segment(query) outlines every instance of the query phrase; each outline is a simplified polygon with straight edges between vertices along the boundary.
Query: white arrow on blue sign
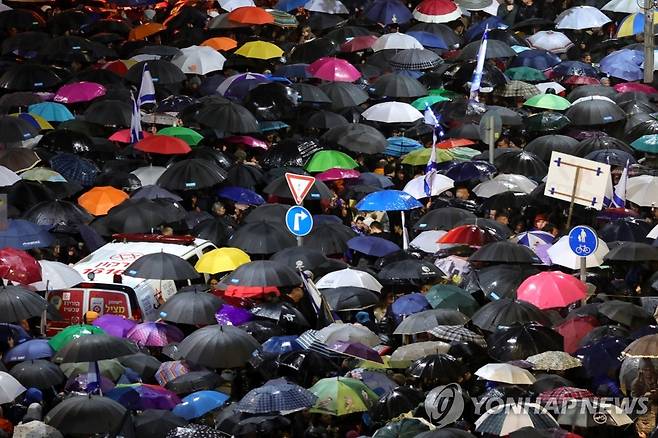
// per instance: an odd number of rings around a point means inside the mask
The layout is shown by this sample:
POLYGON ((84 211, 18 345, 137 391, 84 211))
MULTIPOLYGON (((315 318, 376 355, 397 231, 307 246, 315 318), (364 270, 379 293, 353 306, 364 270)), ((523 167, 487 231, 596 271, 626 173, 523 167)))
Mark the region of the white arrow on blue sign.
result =
POLYGON ((301 206, 293 206, 286 212, 286 226, 291 233, 296 236, 301 237, 309 234, 313 227, 313 220, 312 216, 308 210, 301 206))

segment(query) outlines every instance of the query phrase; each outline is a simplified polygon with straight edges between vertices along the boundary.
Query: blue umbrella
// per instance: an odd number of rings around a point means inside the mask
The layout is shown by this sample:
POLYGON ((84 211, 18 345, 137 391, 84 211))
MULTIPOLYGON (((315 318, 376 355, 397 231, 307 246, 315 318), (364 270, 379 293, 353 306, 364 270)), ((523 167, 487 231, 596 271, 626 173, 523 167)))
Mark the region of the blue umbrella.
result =
POLYGON ((357 369, 351 372, 352 376, 362 381, 367 386, 373 390, 377 395, 381 396, 388 393, 399 386, 385 374, 381 372, 364 370, 357 369))
POLYGON ((35 104, 28 106, 28 112, 40 116, 48 121, 55 122, 62 122, 75 119, 75 118, 68 108, 62 104, 53 102, 43 102, 41 103, 35 104))
POLYGON ((289 127, 290 126, 281 121, 260 121, 262 122, 258 122, 260 131, 262 132, 266 132, 275 130, 284 129, 289 127))
POLYGON ((586 76, 597 77, 600 72, 595 67, 590 64, 585 63, 580 61, 564 61, 559 64, 555 66, 552 70, 555 75, 562 76, 586 76))
POLYGON ((414 293, 413 294, 403 295, 394 302, 391 307, 392 311, 396 316, 401 317, 411 315, 422 311, 431 309, 431 305, 422 293, 414 293))
POLYGON ((298 336, 273 336, 263 343, 262 346, 264 352, 279 355, 290 352, 296 351, 303 350, 303 348, 297 341, 298 336))
POLYGON ((265 200, 257 193, 251 190, 242 187, 232 186, 227 187, 223 187, 218 189, 216 193, 218 197, 228 199, 238 203, 250 205, 260 205, 265 203, 265 200))
POLYGON ((51 358, 55 351, 50 346, 47 339, 31 339, 19 344, 8 351, 7 351, 3 357, 3 361, 6 363, 15 362, 20 362, 28 360, 45 359, 51 358))
POLYGON ((427 48, 444 49, 448 49, 447 45, 441 36, 424 31, 411 31, 406 34, 417 39, 423 46, 427 48))
POLYGON ((290 383, 283 379, 269 380, 265 385, 250 391, 237 403, 236 410, 251 414, 259 414, 274 413, 298 411, 312 407, 316 402, 318 397, 308 390, 296 384, 290 383))
POLYGON ((582 347, 575 352, 575 356, 581 360, 583 365, 590 377, 597 377, 606 376, 610 370, 614 371, 618 370, 621 365, 619 358, 622 352, 629 343, 623 339, 615 337, 605 337, 600 341, 593 344, 582 347))
POLYGON ((342 221, 340 217, 333 215, 329 215, 322 214, 318 215, 314 215, 313 218, 315 224, 317 225, 321 224, 338 223, 342 223, 342 221))
POLYGON ((31 337, 22 326, 14 324, 6 323, 0 323, 0 338, 6 340, 12 338, 16 343, 20 343, 31 339, 31 337))
POLYGON ((146 185, 131 194, 131 199, 148 199, 152 200, 159 199, 168 199, 174 201, 182 201, 183 199, 179 196, 167 190, 156 185, 146 185))
POLYGON ((385 25, 394 24, 401 24, 409 22, 412 18, 412 14, 405 4, 399 0, 375 0, 367 10, 365 14, 368 19, 375 23, 380 23, 385 25))
POLYGON ((309 64, 298 63, 296 64, 285 64, 280 66, 275 69, 275 74, 281 76, 288 78, 306 79, 311 77, 311 76, 307 69, 309 64))
POLYGON ((486 178, 492 175, 497 171, 494 165, 484 161, 466 161, 462 162, 455 162, 440 172, 457 182, 467 181, 473 179, 477 179, 486 178))
POLYGON ((54 242, 54 238, 44 227, 28 221, 20 219, 10 219, 5 230, 0 231, 0 248, 9 247, 24 250, 34 248, 48 247, 54 242))
POLYGON ((185 419, 188 420, 201 417, 207 413, 223 406, 229 398, 229 396, 218 391, 205 390, 201 391, 195 392, 183 398, 181 403, 173 408, 172 413, 185 419))
POLYGON ((601 71, 611 76, 628 81, 633 81, 643 79, 643 71, 641 66, 644 61, 644 56, 643 52, 636 50, 623 49, 614 52, 601 59, 600 64, 601 71))
POLYGON ((360 211, 404 211, 422 207, 421 203, 409 194, 405 192, 397 190, 382 190, 384 191, 374 192, 367 195, 360 201, 356 204, 356 209, 360 211))
POLYGON ((360 174, 359 178, 357 180, 359 184, 363 184, 381 188, 385 189, 394 186, 393 182, 388 177, 375 173, 369 172, 365 172, 360 174))
POLYGON ((279 0, 275 6, 274 9, 287 12, 291 11, 304 6, 309 0, 279 0))
POLYGON ((601 149, 589 153, 583 158, 599 162, 621 167, 625 166, 628 161, 630 165, 631 164, 635 164, 636 162, 635 158, 630 154, 628 152, 616 149, 601 149))
POLYGON ((59 153, 50 159, 51 168, 59 173, 68 181, 75 181, 85 187, 93 186, 97 174, 100 172, 97 166, 91 161, 83 158, 71 153, 59 153))
POLYGON ((468 28, 465 33, 466 40, 470 42, 480 38, 484 32, 487 27, 491 30, 494 29, 507 29, 508 26, 498 17, 493 16, 478 22, 474 25, 468 28))
POLYGON ((347 245, 349 249, 371 256, 378 257, 383 257, 387 255, 400 250, 400 248, 394 243, 388 240, 379 237, 371 236, 357 236, 347 241, 347 245))
POLYGON ((405 137, 391 137, 387 139, 387 146, 384 152, 385 155, 396 157, 399 157, 408 153, 414 150, 422 148, 424 146, 416 140, 405 137))
POLYGON ((510 64, 510 67, 519 67, 524 66, 534 68, 543 71, 548 69, 562 62, 561 59, 556 55, 545 50, 536 49, 520 52, 517 56, 513 58, 510 64))

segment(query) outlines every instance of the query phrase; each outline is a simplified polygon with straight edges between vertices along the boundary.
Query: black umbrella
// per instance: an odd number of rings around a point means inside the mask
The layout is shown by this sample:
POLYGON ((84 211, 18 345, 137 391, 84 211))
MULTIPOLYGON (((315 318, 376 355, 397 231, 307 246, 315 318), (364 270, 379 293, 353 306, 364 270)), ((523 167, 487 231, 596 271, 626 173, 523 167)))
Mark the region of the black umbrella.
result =
POLYGON ((378 295, 368 289, 357 287, 348 286, 322 290, 321 293, 325 299, 330 308, 335 311, 349 311, 362 310, 377 305, 380 299, 378 295))
POLYGON ((19 91, 5 94, 0 98, 0 108, 7 112, 11 112, 11 110, 22 107, 26 107, 33 104, 42 103, 43 99, 37 94, 31 91, 19 91))
POLYGON ((538 156, 530 152, 522 150, 518 150, 499 155, 494 161, 494 164, 500 173, 520 174, 534 179, 541 180, 548 174, 548 167, 544 161, 538 156))
POLYGON ((599 313, 610 319, 626 326, 632 329, 636 329, 649 324, 654 321, 652 315, 643 308, 637 305, 630 303, 617 300, 603 302, 598 308, 599 313))
POLYGON ((178 394, 189 394, 197 391, 206 390, 212 390, 218 387, 222 384, 222 379, 217 373, 210 371, 192 371, 167 382, 165 388, 178 394))
POLYGON ((499 242, 494 242, 484 245, 469 257, 469 262, 507 263, 518 264, 542 264, 541 259, 527 246, 508 241, 501 241, 499 242))
POLYGON ((168 168, 159 178, 156 184, 169 190, 197 190, 213 186, 224 181, 226 177, 226 171, 214 163, 195 158, 180 161, 168 167, 168 168))
POLYGON ((91 41, 81 37, 75 36, 58 36, 48 41, 39 52, 39 59, 45 63, 58 62, 70 62, 78 57, 82 57, 89 60, 97 60, 104 57, 112 58, 117 57, 117 53, 112 49, 103 44, 91 41))
POLYGON ((526 118, 524 125, 528 131, 537 132, 557 132, 569 125, 570 125, 571 121, 568 117, 560 113, 550 111, 547 111, 532 115, 526 118))
POLYGON ((564 351, 564 344, 563 337, 552 329, 537 324, 529 323, 497 328, 494 333, 487 338, 488 350, 490 356, 499 361, 525 360, 527 357, 548 351, 564 351))
POLYGON ((392 98, 413 98, 427 95, 427 88, 417 80, 409 76, 395 73, 390 73, 379 77, 373 85, 373 93, 378 96, 392 98))
MULTIPOLYGON (((284 175, 269 183, 263 190, 264 193, 277 196, 281 198, 292 199, 293 197, 284 175)), ((318 200, 322 199, 327 200, 331 199, 333 195, 330 189, 323 182, 316 179, 308 194, 306 199, 311 200, 318 200)))
POLYGON ((593 329, 580 339, 579 344, 578 342, 579 347, 585 347, 599 342, 607 338, 626 338, 630 336, 630 331, 625 327, 617 325, 603 325, 593 329))
POLYGON ((12 28, 19 30, 33 30, 45 26, 45 22, 41 16, 37 13, 28 9, 9 9, 0 12, 0 28, 5 31, 12 28))
MULTIPOLYGON (((506 84, 508 80, 501 70, 494 66, 486 63, 483 70, 482 80, 481 85, 485 87, 495 88, 502 85, 506 84)), ((462 92, 465 85, 470 82, 474 69, 475 71, 476 64, 474 61, 465 63, 456 72, 453 77, 453 88, 458 91, 462 92)))
POLYGON ((233 133, 237 134, 244 133, 252 133, 259 132, 258 121, 248 109, 238 104, 231 102, 226 103, 211 103, 203 106, 195 116, 195 120, 202 125, 224 133, 233 133))
POLYGON ((575 150, 579 143, 576 139, 565 135, 543 135, 532 140, 525 146, 524 150, 535 154, 541 158, 547 164, 550 160, 552 151, 556 151, 573 155, 575 150))
POLYGON ((573 102, 580 98, 594 96, 602 96, 610 98, 614 98, 618 94, 613 87, 601 85, 584 85, 576 87, 567 95, 567 99, 572 102, 573 102))
POLYGON ((530 276, 540 272, 537 268, 527 266, 507 265, 498 265, 482 268, 474 272, 473 277, 473 283, 468 283, 466 290, 470 292, 474 292, 481 289, 487 297, 495 300, 503 298, 508 298, 513 299, 516 295, 516 290, 523 281, 530 276))
POLYGON ((250 359, 251 355, 260 345, 254 338, 239 328, 232 326, 212 325, 197 330, 180 342, 178 348, 180 356, 193 363, 211 368, 233 368, 243 366, 250 359))
POLYGON ((292 88, 296 90, 299 94, 301 99, 301 104, 309 103, 312 104, 331 104, 332 102, 331 98, 320 88, 316 86, 310 84, 300 83, 296 83, 291 85, 292 88))
POLYGON ((392 262, 384 266, 376 276, 382 284, 394 285, 413 284, 419 285, 424 284, 432 284, 445 274, 432 264, 424 260, 410 259, 392 262))
POLYGON ((264 183, 265 178, 262 170, 258 167, 242 163, 236 163, 230 167, 227 171, 226 183, 235 186, 247 188, 252 190, 264 183))
POLYGON ((650 118, 639 123, 638 123, 627 130, 625 137, 626 141, 632 142, 644 135, 649 135, 658 133, 658 119, 651 115, 650 118))
POLYGON ((286 248, 291 247, 296 245, 296 239, 279 225, 269 222, 260 221, 262 222, 253 222, 242 226, 234 233, 228 241, 228 245, 239 248, 250 254, 272 254, 286 248))
POLYGON ((604 135, 597 134, 584 139, 579 142, 577 147, 573 152, 573 154, 578 156, 583 157, 593 152, 606 149, 614 149, 623 151, 632 154, 634 153, 633 149, 626 143, 622 140, 617 138, 604 135))
POLYGON ((22 362, 12 367, 10 374, 26 387, 33 387, 38 389, 45 390, 58 385, 64 382, 66 378, 58 366, 47 360, 40 359, 38 360, 31 360, 22 362))
POLYGON ((427 49, 404 49, 395 54, 390 60, 390 65, 396 69, 407 70, 426 70, 434 68, 440 65, 444 61, 434 52, 427 49))
POLYGON ((67 201, 54 200, 40 203, 31 208, 23 214, 23 218, 39 225, 49 225, 54 226, 54 231, 64 231, 74 229, 79 225, 87 223, 91 221, 93 217, 76 205, 67 201))
POLYGON ((301 284, 301 279, 298 273, 294 270, 284 265, 277 262, 264 260, 259 260, 247 263, 241 266, 227 276, 224 280, 226 284, 238 286, 268 286, 283 287, 296 286, 301 284))
POLYGON ((268 203, 257 207, 254 209, 245 217, 244 222, 246 224, 258 222, 269 222, 274 224, 283 225, 285 224, 285 217, 287 212, 290 207, 289 205, 274 203, 268 203))
POLYGON ((408 368, 407 373, 412 377, 420 380, 422 387, 429 389, 441 385, 457 382, 462 376, 464 370, 460 362, 454 357, 444 352, 439 354, 433 354, 417 360, 408 368))
POLYGON ((532 322, 536 322, 546 325, 551 325, 548 317, 538 308, 531 303, 505 298, 489 303, 482 307, 473 315, 472 320, 475 325, 483 330, 494 331, 501 326, 509 326, 513 324, 520 324, 532 322))
POLYGON ((322 149, 317 140, 309 138, 302 138, 295 136, 282 140, 275 148, 271 148, 263 155, 262 162, 263 165, 270 168, 266 179, 270 182, 274 179, 281 176, 288 171, 299 174, 308 174, 301 168, 314 153, 322 149), (297 169, 283 170, 287 167, 296 167, 297 169))
POLYGON ((302 44, 295 45, 289 56, 289 63, 304 63, 309 64, 322 57, 333 55, 338 49, 338 44, 334 41, 328 38, 316 38, 302 44))
POLYGON ((238 438, 244 436, 252 436, 256 434, 263 434, 266 436, 270 436, 281 430, 289 427, 291 423, 290 420, 282 416, 255 416, 241 419, 233 429, 233 436, 238 438))
POLYGON ((224 246, 224 245, 230 236, 234 231, 234 225, 227 219, 219 217, 218 218, 206 219, 195 225, 192 231, 193 235, 199 238, 211 241, 218 247, 224 246))
POLYGON ((262 343, 274 336, 280 336, 285 334, 285 330, 277 325, 276 321, 268 320, 262 320, 258 319, 239 325, 238 327, 255 338, 260 343, 262 343))
POLYGON ((434 34, 440 37, 448 46, 452 48, 460 46, 463 41, 462 37, 455 32, 451 27, 443 23, 432 23, 418 22, 407 30, 410 31, 422 31, 434 34))
POLYGON ((44 65, 27 63, 23 64, 17 64, 7 69, 0 78, 0 88, 13 91, 32 91, 32 92, 45 90, 53 88, 62 82, 62 78, 51 68, 44 65))
POLYGON ((38 135, 39 131, 34 125, 18 117, 8 116, 0 116, 0 143, 19 143, 23 141, 28 140, 38 135))
POLYGON ((274 82, 260 84, 249 91, 245 101, 245 107, 255 115, 260 120, 272 121, 293 119, 295 115, 294 111, 300 104, 300 96, 298 92, 290 86, 280 83, 274 82))
POLYGON ((277 321, 278 325, 284 328, 297 329, 304 330, 310 328, 310 325, 302 313, 290 304, 286 302, 278 302, 274 303, 265 303, 256 305, 250 309, 251 313, 259 317, 277 321))
POLYGON ((149 70, 155 84, 158 85, 166 85, 177 84, 185 80, 185 75, 179 67, 168 61, 159 59, 138 62, 129 69, 125 76, 125 79, 134 84, 140 84, 142 75, 145 65, 148 65, 149 70))
POLYGON ((340 45, 345 42, 350 40, 355 37, 372 35, 373 34, 364 27, 345 25, 346 26, 341 26, 327 33, 326 37, 331 39, 340 45))
POLYGON ((69 435, 119 434, 124 426, 132 427, 129 417, 126 413, 126 408, 117 402, 107 397, 91 395, 73 396, 62 401, 49 411, 44 418, 45 423, 54 427, 63 434, 69 435))
POLYGON ((110 99, 95 101, 86 109, 84 115, 86 121, 95 123, 100 125, 107 126, 129 127, 131 123, 132 105, 128 102, 110 99))
POLYGON ((110 209, 105 219, 105 224, 110 230, 120 233, 147 233, 167 221, 163 216, 163 209, 157 202, 141 199, 136 200, 128 200, 121 204, 110 209))
POLYGON ((320 85, 320 89, 332 100, 332 109, 340 109, 357 106, 367 101, 369 97, 367 93, 362 88, 355 84, 346 82, 332 82, 320 85))
POLYGON ((326 255, 343 254, 347 248, 347 241, 356 236, 356 234, 351 228, 340 223, 319 223, 314 226, 312 231, 308 235, 304 237, 303 245, 308 248, 317 249, 326 255))
POLYGON ((378 422, 386 422, 404 413, 415 410, 424 400, 425 396, 420 390, 405 386, 400 386, 385 394, 379 399, 371 409, 373 419, 378 422))
POLYGON ((153 381, 156 373, 161 365, 160 361, 154 357, 145 353, 140 352, 128 355, 117 358, 121 364, 139 374, 141 378, 147 381, 153 381))
POLYGON ((59 350, 53 359, 53 362, 59 363, 93 362, 101 360, 110 359, 135 353, 139 350, 134 344, 126 339, 116 337, 104 334, 93 334, 75 339, 59 350))
POLYGON ((324 130, 328 130, 333 128, 345 126, 350 123, 343 116, 330 111, 321 110, 314 113, 307 119, 306 126, 310 128, 314 128, 324 130))
MULTIPOLYGON (((642 243, 650 241, 646 237, 652 229, 652 225, 644 221, 631 218, 625 218, 607 223, 599 232, 599 237, 607 243, 617 241, 628 243, 632 242, 642 243)), ((644 255, 649 255, 654 258, 656 253, 648 253, 645 248, 644 255)), ((636 246, 626 248, 644 248, 641 246, 636 246)), ((627 250, 622 250, 622 254, 628 254, 627 250)))
POLYGON ((532 384, 531 389, 535 394, 539 394, 543 392, 552 390, 561 387, 573 387, 574 383, 561 376, 552 374, 538 374, 536 377, 536 381, 532 384))
MULTIPOLYGON (((495 39, 489 39, 487 43, 485 59, 500 58, 508 58, 516 56, 517 54, 509 45, 502 41, 495 39)), ((481 41, 477 40, 465 45, 461 52, 457 60, 468 61, 477 58, 480 47, 481 41)))
POLYGON ((285 265, 295 270, 300 269, 309 270, 313 271, 328 263, 327 257, 317 248, 295 247, 289 247, 275 253, 270 259, 271 260, 285 265))
POLYGON ((15 286, 9 285, 0 287, 0 322, 13 323, 42 315, 48 304, 46 300, 36 293, 22 286, 15 286))
POLYGON ((199 274, 189 262, 178 256, 163 252, 148 254, 142 256, 129 265, 124 271, 124 275, 132 277, 162 280, 185 280, 199 277, 199 274))
POLYGON ((567 109, 565 115, 571 120, 574 125, 585 126, 600 125, 612 123, 625 119, 626 116, 623 110, 615 103, 608 99, 602 99, 593 97, 579 102, 567 109))
POLYGON ((9 187, 8 196, 8 202, 12 205, 21 210, 26 210, 33 206, 42 202, 50 201, 55 198, 55 193, 46 186, 38 182, 26 180, 20 180, 9 187))
POLYGON ((357 153, 368 154, 375 154, 384 152, 388 144, 386 139, 380 131, 368 125, 358 124, 349 124, 331 129, 321 137, 321 141, 328 144, 338 145, 346 149, 357 153))
POLYGON ((452 207, 442 207, 428 212, 418 220, 414 226, 414 231, 419 232, 433 230, 450 230, 457 226, 460 221, 470 218, 476 218, 475 214, 463 209, 452 207))
POLYGON ((193 292, 179 292, 179 293, 171 297, 159 309, 163 320, 181 324, 198 325, 216 324, 215 313, 222 305, 222 300, 214 295, 209 293, 192 291, 193 292))
POLYGON ((139 413, 133 417, 133 423, 136 435, 140 437, 149 438, 159 438, 167 436, 169 432, 178 427, 186 426, 189 423, 184 419, 175 415, 169 411, 165 410, 148 409, 139 413))
POLYGON ((89 152, 94 150, 94 143, 92 139, 83 133, 67 129, 60 129, 46 132, 36 146, 55 152, 84 153, 89 152))
POLYGON ((443 428, 441 429, 436 429, 431 431, 423 432, 419 434, 415 435, 415 438, 474 438, 476 436, 465 430, 454 428, 443 428))

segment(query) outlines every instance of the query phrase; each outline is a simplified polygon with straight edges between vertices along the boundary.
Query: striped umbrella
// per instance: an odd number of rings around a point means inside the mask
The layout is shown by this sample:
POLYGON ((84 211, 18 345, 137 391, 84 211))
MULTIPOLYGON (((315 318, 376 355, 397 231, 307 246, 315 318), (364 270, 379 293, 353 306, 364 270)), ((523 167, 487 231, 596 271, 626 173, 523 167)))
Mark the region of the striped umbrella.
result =
POLYGON ((128 338, 143 346, 161 347, 176 342, 180 342, 184 337, 183 332, 175 326, 157 322, 145 322, 137 325, 128 332, 126 336, 128 338))
POLYGON ((540 245, 550 244, 553 242, 554 236, 548 232, 540 231, 529 231, 516 235, 513 239, 514 241, 521 244, 534 249, 540 245))
MULTIPOLYGON (((645 17, 644 13, 633 13, 624 18, 619 25, 616 37, 619 38, 631 36, 643 33, 644 31, 645 17)), ((658 12, 654 12, 654 23, 658 23, 658 12)))
POLYGON ((157 382, 162 386, 164 386, 168 382, 176 378, 184 375, 190 372, 191 368, 186 362, 182 361, 168 361, 161 364, 154 376, 157 382))

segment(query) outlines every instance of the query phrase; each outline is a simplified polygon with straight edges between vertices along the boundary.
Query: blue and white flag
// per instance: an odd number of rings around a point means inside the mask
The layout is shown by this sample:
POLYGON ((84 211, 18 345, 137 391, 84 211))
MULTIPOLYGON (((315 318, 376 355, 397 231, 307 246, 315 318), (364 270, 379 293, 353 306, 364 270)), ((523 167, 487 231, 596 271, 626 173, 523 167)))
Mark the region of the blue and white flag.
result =
POLYGON ((145 63, 143 71, 139 93, 138 98, 138 103, 140 108, 146 104, 156 104, 156 97, 154 85, 152 77, 149 70, 148 63, 145 63))
POLYGON ((431 153, 428 162, 426 166, 424 184, 424 191, 427 196, 431 196, 432 180, 438 169, 438 163, 436 159, 436 144, 438 138, 442 138, 444 134, 439 121, 428 104, 424 113, 424 123, 432 126, 433 138, 431 153))
POLYGON ((140 111, 139 106, 133 95, 132 98, 132 112, 131 117, 130 136, 130 140, 131 144, 137 143, 139 141, 143 138, 143 134, 141 124, 141 115, 140 111))
POLYGON ((476 67, 473 73, 471 81, 471 85, 470 89, 469 100, 478 102, 479 100, 478 92, 479 93, 483 71, 486 54, 489 28, 487 27, 484 32, 482 38, 478 53, 476 67))
POLYGON ((629 162, 628 159, 619 181, 613 190, 612 203, 612 207, 625 208, 626 194, 627 188, 628 174, 629 162))

